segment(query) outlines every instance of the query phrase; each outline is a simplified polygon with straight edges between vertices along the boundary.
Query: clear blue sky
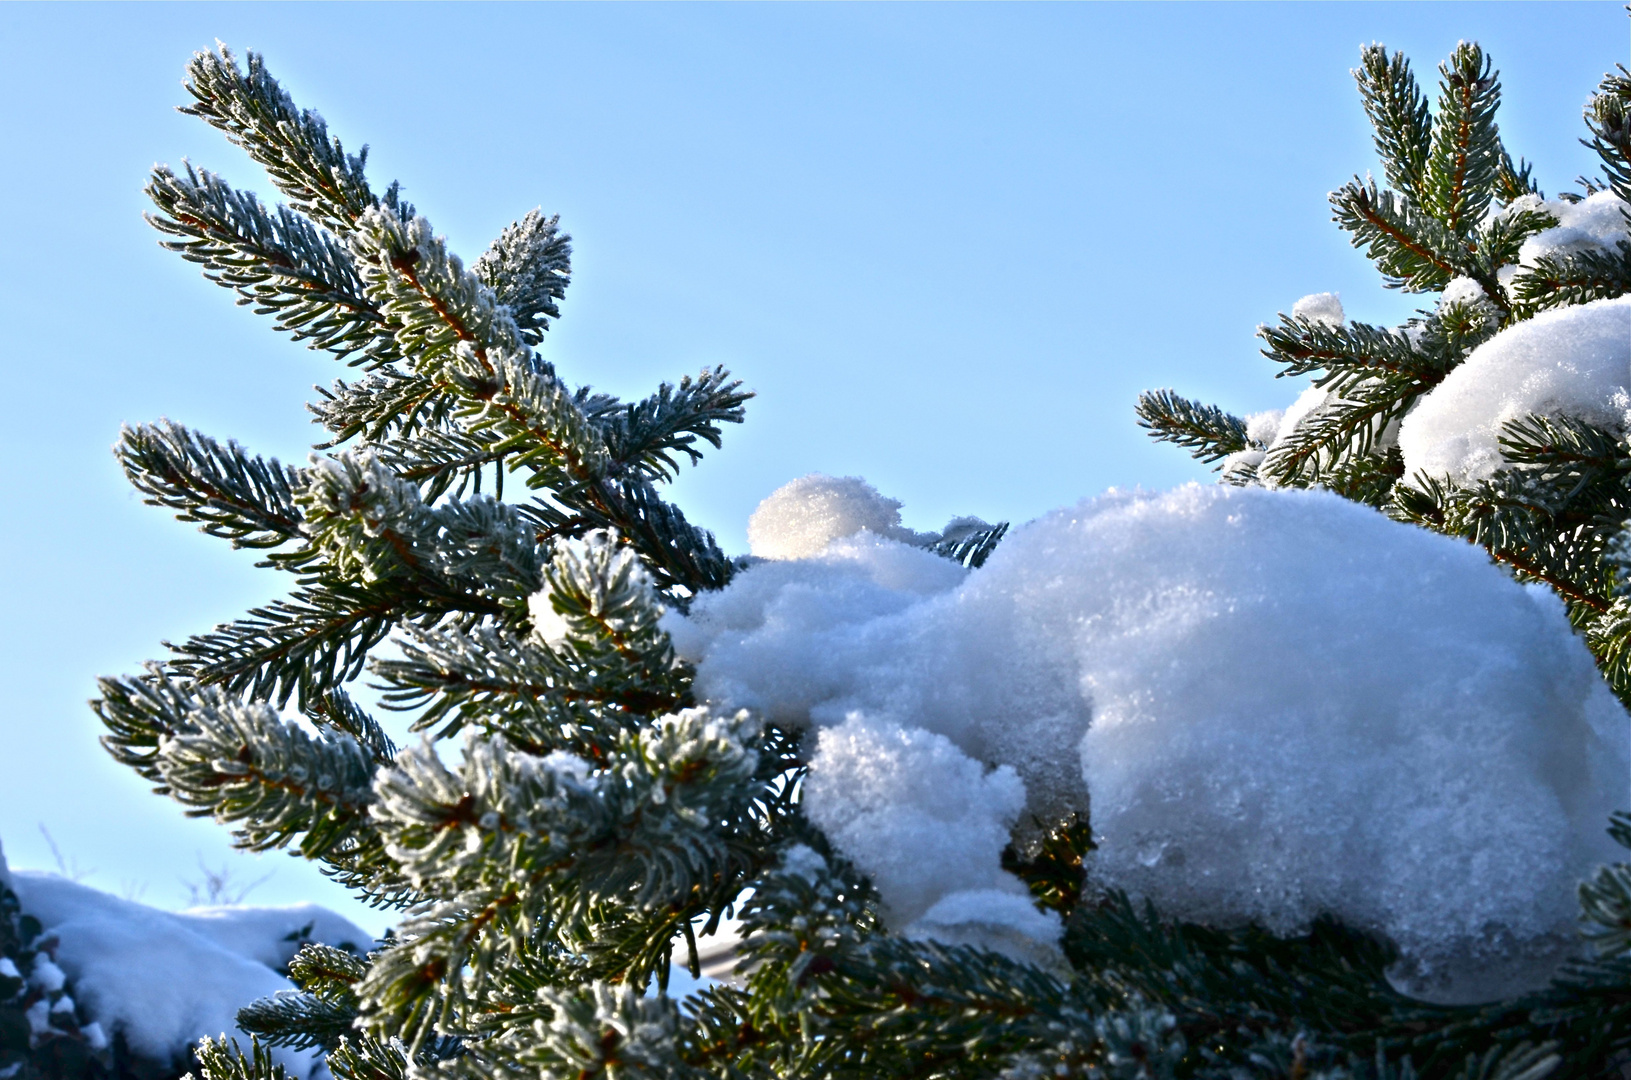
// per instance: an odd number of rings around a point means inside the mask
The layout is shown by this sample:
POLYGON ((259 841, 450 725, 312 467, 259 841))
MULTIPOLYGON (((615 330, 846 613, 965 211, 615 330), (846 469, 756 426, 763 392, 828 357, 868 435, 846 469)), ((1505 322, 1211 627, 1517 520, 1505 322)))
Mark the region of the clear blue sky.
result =
POLYGON ((313 437, 301 404, 340 367, 287 341, 157 244, 141 218, 149 166, 187 158, 265 192, 264 179, 214 132, 174 112, 184 60, 217 39, 260 52, 302 105, 318 108, 349 147, 368 142, 377 187, 392 178, 468 259, 530 207, 559 214, 576 241, 574 281, 546 350, 566 376, 628 395, 720 362, 759 392, 743 428, 674 491, 687 512, 741 551, 747 514, 773 488, 804 472, 863 475, 906 504, 907 524, 926 530, 961 512, 1020 521, 1116 484, 1160 488, 1207 475, 1180 452, 1148 443, 1131 418, 1138 390, 1169 385, 1244 413, 1284 405, 1295 393, 1257 353, 1252 329, 1310 291, 1340 291, 1351 317, 1392 323, 1410 312, 1330 224, 1325 192, 1375 163, 1349 72, 1364 41, 1404 49, 1426 73, 1463 37, 1492 51, 1506 87, 1501 129, 1551 193, 1592 168, 1578 113, 1604 69, 1628 59, 1628 20, 1616 1, 1572 4, 1077 6, 0 5, 1 314, 8 421, 0 427, 5 693, 0 722, 0 838, 14 866, 50 866, 42 822, 96 885, 178 905, 200 858, 248 880, 272 872, 253 900, 346 902, 310 869, 282 856, 232 856, 221 827, 188 820, 101 754, 87 700, 97 674, 127 672, 178 639, 280 594, 289 582, 133 497, 108 452, 121 422, 169 417, 265 453, 300 461, 313 437))

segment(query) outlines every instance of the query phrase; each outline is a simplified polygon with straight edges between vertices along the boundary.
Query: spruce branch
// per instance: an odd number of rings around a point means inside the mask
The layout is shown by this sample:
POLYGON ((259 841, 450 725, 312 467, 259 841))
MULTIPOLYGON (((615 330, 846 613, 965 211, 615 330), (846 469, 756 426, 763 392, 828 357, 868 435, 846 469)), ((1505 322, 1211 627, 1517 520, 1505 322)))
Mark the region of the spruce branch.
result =
MULTIPOLYGON (((746 714, 723 718, 693 708, 624 735, 603 769, 558 751, 542 757, 518 752, 501 737, 467 738, 465 760, 455 772, 427 747, 405 751, 376 781, 373 815, 387 846, 415 886, 437 899, 420 907, 402 928, 403 942, 381 954, 358 990, 367 1024, 388 1026, 417 1043, 470 1007, 525 942, 540 936, 571 942, 595 925, 587 920, 606 903, 659 922, 691 919, 705 903, 727 904, 755 872, 772 823, 764 814, 776 761, 760 759, 762 734, 746 714)), ((642 982, 670 946, 648 934, 649 954, 632 958, 621 976, 642 982)))
POLYGON ((221 444, 208 437, 167 420, 155 424, 123 427, 114 452, 132 485, 146 496, 145 502, 175 510, 180 521, 200 522, 203 532, 226 539, 239 548, 272 548, 301 539, 304 518, 293 495, 304 484, 302 471, 262 457, 252 457, 236 443, 221 444))
POLYGON ((270 1046, 287 1046, 296 1050, 320 1047, 329 1052, 338 1048, 345 1036, 351 1035, 359 1007, 353 986, 367 974, 368 961, 352 952, 316 943, 305 944, 289 962, 289 976, 301 990, 255 1001, 237 1012, 238 1026, 270 1046))
POLYGON ((1418 203, 1422 200, 1432 142, 1432 124, 1426 97, 1419 87, 1408 59, 1401 53, 1390 54, 1380 44, 1361 48, 1361 66, 1352 73, 1358 83, 1363 104, 1373 126, 1375 147, 1383 164, 1388 185, 1418 203))
POLYGON ((1501 203, 1510 204, 1528 195, 1535 195, 1544 198, 1544 194, 1532 176, 1533 165, 1521 158, 1515 163, 1503 145, 1501 151, 1496 180, 1496 198, 1501 203))
POLYGON ((695 1074, 683 1066, 677 1054, 682 1019, 673 1001, 665 996, 643 997, 634 987, 596 982, 566 990, 539 992, 554 1015, 547 1023, 539 1025, 537 1041, 516 1057, 517 1063, 544 1077, 605 1078, 613 1080, 647 1077, 682 1080, 695 1074))
POLYGON ((1142 392, 1135 408, 1139 426, 1149 429, 1156 440, 1171 442, 1190 450, 1199 461, 1212 462, 1249 448, 1245 421, 1218 408, 1184 398, 1169 389, 1142 392))
MULTIPOLYGON (((1601 867, 1593 878, 1581 883, 1579 893, 1583 919, 1587 925, 1584 934, 1599 956, 1607 958, 1631 955, 1631 864, 1622 862, 1601 867)), ((1616 813, 1611 821, 1608 833, 1623 847, 1631 851, 1631 814, 1616 813)))
POLYGON ((144 674, 117 678, 104 677, 97 680, 101 695, 89 703, 107 731, 99 741, 113 758, 154 785, 156 794, 170 795, 158 767, 157 756, 161 742, 187 730, 194 700, 186 681, 175 679, 161 664, 149 663, 144 674))
POLYGON ((188 1073, 189 1077, 196 1076, 197 1080, 288 1080, 285 1070, 273 1061, 267 1047, 253 1039, 247 1055, 236 1040, 220 1039, 204 1036, 192 1051, 198 1065, 197 1074, 188 1073))
POLYGON ((1316 384, 1338 392, 1377 375, 1404 376, 1426 386, 1435 385, 1460 358, 1421 348, 1408 336, 1394 330, 1358 322, 1333 326, 1301 316, 1281 315, 1279 326, 1260 326, 1257 334, 1267 345, 1262 354, 1285 368, 1277 374, 1287 377, 1326 373, 1316 384))
POLYGON ((307 408, 332 437, 317 449, 329 449, 357 437, 379 445, 392 435, 405 440, 421 430, 447 424, 457 402, 447 396, 442 387, 425 377, 388 367, 371 372, 352 384, 339 379, 329 388, 317 388, 323 400, 308 404, 307 408))
POLYGON ((1602 161, 1609 188, 1621 199, 1631 203, 1631 75, 1623 65, 1617 65, 1616 72, 1606 74, 1584 110, 1590 139, 1582 141, 1596 152, 1602 161))
POLYGON ((371 794, 374 763, 350 736, 313 736, 281 718, 266 704, 242 701, 207 686, 192 690, 190 706, 181 726, 161 740, 152 764, 171 795, 188 808, 188 816, 209 816, 222 823, 235 824, 235 846, 256 851, 285 846, 298 835, 301 854, 317 859, 346 839, 362 823, 371 794))
POLYGON ((664 382, 653 396, 608 414, 602 424, 610 457, 623 469, 634 471, 655 482, 670 479, 678 474, 681 454, 694 466, 702 456, 696 445, 699 439, 717 448, 722 445, 720 423, 742 423, 745 402, 753 396, 721 366, 703 372, 694 380, 687 375, 675 386, 664 382))
POLYGON ((1511 284, 1513 299, 1529 312, 1582 304, 1601 299, 1609 299, 1631 293, 1631 242, 1620 240, 1613 252, 1595 249, 1544 255, 1518 271, 1511 284))
MULTIPOLYGON (((240 70, 233 54, 223 44, 216 53, 198 52, 188 65, 185 87, 194 102, 179 111, 201 119, 219 130, 260 164, 296 210, 343 237, 350 232, 359 217, 380 204, 364 177, 366 149, 356 155, 346 154, 338 138, 330 138, 325 121, 314 111, 300 109, 267 70, 260 54, 247 54, 247 70, 240 70)), ((411 218, 413 208, 397 204, 394 184, 383 202, 395 212, 411 218)))
POLYGON ((1363 249, 1367 257, 1377 264, 1387 286, 1411 292, 1440 291, 1455 275, 1477 276, 1478 269, 1455 235, 1430 214, 1390 192, 1356 178, 1330 195, 1334 219, 1350 236, 1353 247, 1363 249))
POLYGON ((479 625, 468 630, 409 628, 400 659, 376 661, 374 671, 385 681, 387 704, 398 709, 423 709, 414 724, 416 731, 440 727, 444 737, 469 724, 503 732, 531 753, 563 749, 598 760, 610 751, 615 734, 642 721, 690 705, 688 670, 676 661, 667 635, 657 624, 664 611, 639 560, 610 533, 596 533, 581 541, 561 545, 544 573, 547 588, 532 599, 535 633, 525 638, 501 626, 479 625))
POLYGON ((1279 486, 1307 486, 1322 482, 1349 462, 1373 455, 1378 443, 1426 388, 1417 378, 1388 375, 1350 382, 1340 393, 1334 393, 1277 440, 1257 469, 1259 476, 1279 486))
POLYGON ((353 738, 367 751, 376 765, 387 765, 396 757, 397 748, 375 719, 353 701, 342 687, 334 687, 322 696, 307 703, 305 715, 315 723, 328 727, 353 738))
POLYGON ((370 649, 383 640, 398 621, 410 616, 437 616, 478 606, 481 613, 497 614, 502 608, 490 602, 428 603, 422 591, 386 581, 368 587, 331 581, 320 587, 303 586, 286 598, 252 610, 244 617, 170 647, 175 655, 170 664, 175 670, 202 683, 221 685, 224 689, 283 704, 293 696, 300 707, 361 674, 370 649))
POLYGON ((276 997, 259 999, 239 1009, 236 1018, 239 1028, 269 1047, 287 1047, 297 1051, 318 1048, 329 1050, 336 1048, 343 1037, 350 1034, 356 1013, 311 995, 286 993, 276 997))
POLYGON ((498 302, 509 309, 526 344, 535 347, 540 344, 551 319, 559 318, 558 302, 563 298, 570 279, 571 238, 559 231, 559 215, 546 218, 535 208, 518 221, 508 226, 471 268, 475 275, 492 290, 498 302))
POLYGON ((962 530, 948 529, 940 540, 930 545, 929 550, 973 569, 981 567, 996 549, 1009 529, 1011 523, 1003 522, 993 525, 977 521, 972 526, 962 530))
POLYGON ((1421 203, 1451 234, 1467 239, 1489 210, 1504 155, 1494 118, 1500 101, 1500 86, 1491 62, 1476 44, 1462 42, 1440 69, 1441 78, 1438 103, 1425 170, 1421 203))
POLYGON ((162 246, 203 267, 206 278, 237 293, 240 304, 250 306, 259 314, 272 316, 277 328, 351 363, 377 367, 399 357, 379 310, 365 294, 348 249, 330 234, 284 206, 270 213, 251 193, 236 191, 215 175, 186 165, 185 178, 163 165, 155 168, 146 191, 158 211, 146 217, 151 226, 177 239, 162 242, 162 246))

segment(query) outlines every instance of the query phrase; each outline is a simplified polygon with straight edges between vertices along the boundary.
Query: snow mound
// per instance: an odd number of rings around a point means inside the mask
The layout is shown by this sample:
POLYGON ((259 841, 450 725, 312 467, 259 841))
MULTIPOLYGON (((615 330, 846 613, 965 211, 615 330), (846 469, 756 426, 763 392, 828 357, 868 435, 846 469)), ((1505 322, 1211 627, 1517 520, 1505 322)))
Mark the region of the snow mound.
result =
MULTIPOLYGON (((48 937, 55 938, 54 961, 73 982, 79 1000, 106 1031, 122 1030, 133 1052, 165 1064, 180 1059, 202 1035, 237 1037, 247 1046, 249 1037, 236 1027, 237 1010, 259 998, 295 989, 279 972, 304 940, 367 950, 373 937, 338 915, 312 904, 283 907, 205 907, 175 914, 115 897, 56 875, 20 870, 12 872, 12 885, 24 911, 40 920, 48 937)), ((279 1048, 271 1051, 292 1077, 309 1077, 322 1069, 321 1056, 279 1048)))
POLYGON ((1298 300, 1293 306, 1292 317, 1304 317, 1314 322, 1333 327, 1340 327, 1345 321, 1345 313, 1338 294, 1326 292, 1308 295, 1298 300))
POLYGON ((1488 478, 1503 464, 1498 442, 1503 424, 1532 415, 1566 415, 1621 431, 1627 430, 1628 386, 1631 382, 1631 295, 1551 310, 1504 329, 1478 347, 1404 418, 1398 437, 1407 477, 1419 472, 1464 483, 1488 478))
MULTIPOLYGON (((978 572, 874 536, 830 546, 820 558, 750 566, 726 590, 697 596, 689 616, 668 616, 678 651, 697 666, 697 693, 724 707, 753 706, 779 722, 821 726, 806 790, 808 810, 842 852, 874 876, 897 928, 943 940, 1000 942, 1017 924, 977 895, 1018 896, 997 863, 995 834, 1014 821, 1018 776, 1030 812, 1053 819, 1092 800, 1095 881, 1152 899, 1171 916, 1297 932, 1324 911, 1393 939, 1405 953, 1398 977, 1417 994, 1471 1000, 1538 984, 1573 947, 1576 881, 1617 852, 1603 832, 1610 811, 1631 805, 1631 739, 1626 718, 1551 594, 1516 584, 1473 546, 1399 523, 1329 493, 1190 485, 1161 495, 1110 493, 1018 528, 978 572)), ((1017 930, 1045 946, 1045 927, 1017 930)))
POLYGON ((810 474, 784 485, 762 501, 749 520, 747 531, 752 555, 767 559, 802 559, 820 554, 830 543, 866 530, 876 535, 911 543, 918 539, 915 533, 900 526, 900 502, 883 496, 862 478, 810 474))

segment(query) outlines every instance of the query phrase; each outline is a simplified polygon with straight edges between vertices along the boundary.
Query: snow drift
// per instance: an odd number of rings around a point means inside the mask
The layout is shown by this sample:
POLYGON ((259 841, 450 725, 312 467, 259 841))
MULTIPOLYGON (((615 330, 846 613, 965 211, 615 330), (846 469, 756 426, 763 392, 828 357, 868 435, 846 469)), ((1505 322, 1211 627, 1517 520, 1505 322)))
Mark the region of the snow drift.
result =
MULTIPOLYGON (((53 874, 13 870, 8 881, 24 911, 41 921, 56 966, 70 979, 79 1002, 106 1032, 122 1031, 132 1052, 163 1064, 183 1059, 188 1047, 204 1035, 236 1037, 247 1047, 249 1038, 236 1025, 236 1012, 251 1001, 295 989, 279 972, 305 940, 365 951, 373 945, 371 935, 323 907, 307 904, 278 907, 218 906, 175 913, 124 900, 53 874)), ((278 1048, 272 1054, 293 1078, 325 1074, 320 1054, 278 1048)), ((0 880, 6 873, 0 859, 0 880)))
MULTIPOLYGON (((754 707, 778 722, 819 727, 805 807, 838 847, 874 879, 896 928, 945 940, 977 940, 1019 955, 1046 948, 1058 925, 1040 916, 997 862, 1002 840, 1027 810, 1050 818, 1092 802, 1095 882, 1150 898, 1170 916, 1298 931, 1323 912, 1394 939, 1405 955, 1397 977, 1412 991, 1441 998, 1487 998, 1541 982, 1573 945, 1576 881, 1616 852, 1603 830, 1610 812, 1631 804, 1629 725, 1551 593, 1514 583, 1476 547, 1399 523, 1329 493, 1189 486, 1159 495, 1113 492, 1018 528, 978 572, 912 546, 870 533, 754 537, 755 552, 820 549, 813 557, 758 562, 668 622, 679 652, 698 666, 698 694, 725 707, 754 707)), ((792 527, 844 518, 830 509, 805 517, 780 506, 775 517, 792 527)))

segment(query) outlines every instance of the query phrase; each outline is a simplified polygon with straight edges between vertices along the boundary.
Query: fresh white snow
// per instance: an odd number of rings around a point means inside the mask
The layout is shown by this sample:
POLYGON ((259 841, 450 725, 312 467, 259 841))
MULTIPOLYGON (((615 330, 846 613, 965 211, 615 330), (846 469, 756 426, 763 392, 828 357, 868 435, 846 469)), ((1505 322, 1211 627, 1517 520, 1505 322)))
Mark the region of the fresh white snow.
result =
POLYGON ((1345 313, 1338 294, 1328 292, 1308 295, 1295 302, 1292 313, 1293 317, 1304 317, 1314 322, 1324 324, 1331 327, 1340 327, 1345 321, 1345 313))
MULTIPOLYGON (((206 907, 175 913, 124 900, 53 874, 16 870, 9 877, 24 912, 39 919, 48 939, 55 939, 50 958, 36 958, 33 976, 41 985, 70 978, 80 1003, 91 1013, 95 1030, 83 1029, 92 1042, 122 1029, 133 1052, 163 1062, 178 1058, 203 1035, 248 1038, 236 1027, 236 1011, 251 1001, 295 988, 278 972, 305 939, 367 951, 372 936, 341 917, 311 903, 284 907, 206 907)), ((322 1069, 320 1056, 277 1049, 273 1057, 295 1077, 309 1077, 322 1069)))
POLYGON ((1408 526, 1325 492, 1188 486, 1163 494, 1111 493, 1018 527, 978 572, 867 531, 832 539, 816 556, 751 565, 725 590, 696 597, 689 617, 667 616, 679 652, 698 667, 698 693, 719 706, 761 708, 771 720, 819 727, 805 806, 838 847, 873 877, 898 930, 1012 949, 1016 932, 1045 950, 1058 924, 1018 918, 1025 900, 997 862, 1000 839, 1024 812, 1052 817, 1092 802, 1095 882, 1152 898, 1168 915, 1297 931, 1323 911, 1391 937, 1404 949, 1401 984, 1432 997, 1479 998, 1539 983, 1572 946, 1576 881, 1617 851, 1603 833, 1610 812, 1631 804, 1631 748, 1627 721, 1551 594, 1514 583, 1476 547, 1408 526))
POLYGON ((1464 483, 1490 477, 1503 462, 1498 442, 1504 423, 1531 415, 1567 415, 1619 431, 1628 431, 1628 387, 1631 383, 1631 295, 1546 311, 1500 331, 1477 348, 1436 387, 1420 399, 1402 423, 1398 439, 1408 478, 1419 472, 1464 483))
POLYGON ((1575 204, 1563 200, 1543 201, 1534 195, 1515 201, 1507 212, 1529 209, 1545 212, 1558 220, 1558 225, 1530 237, 1519 250, 1519 266, 1532 266, 1542 257, 1594 249, 1611 250, 1619 240, 1628 239, 1627 204, 1607 189, 1592 194, 1575 204))
POLYGON ((850 536, 865 528, 873 534, 911 543, 921 538, 901 526, 899 513, 901 502, 885 497, 863 479, 812 474, 786 484, 762 502, 748 522, 747 531, 752 555, 769 559, 798 559, 818 554, 834 539, 850 536))

